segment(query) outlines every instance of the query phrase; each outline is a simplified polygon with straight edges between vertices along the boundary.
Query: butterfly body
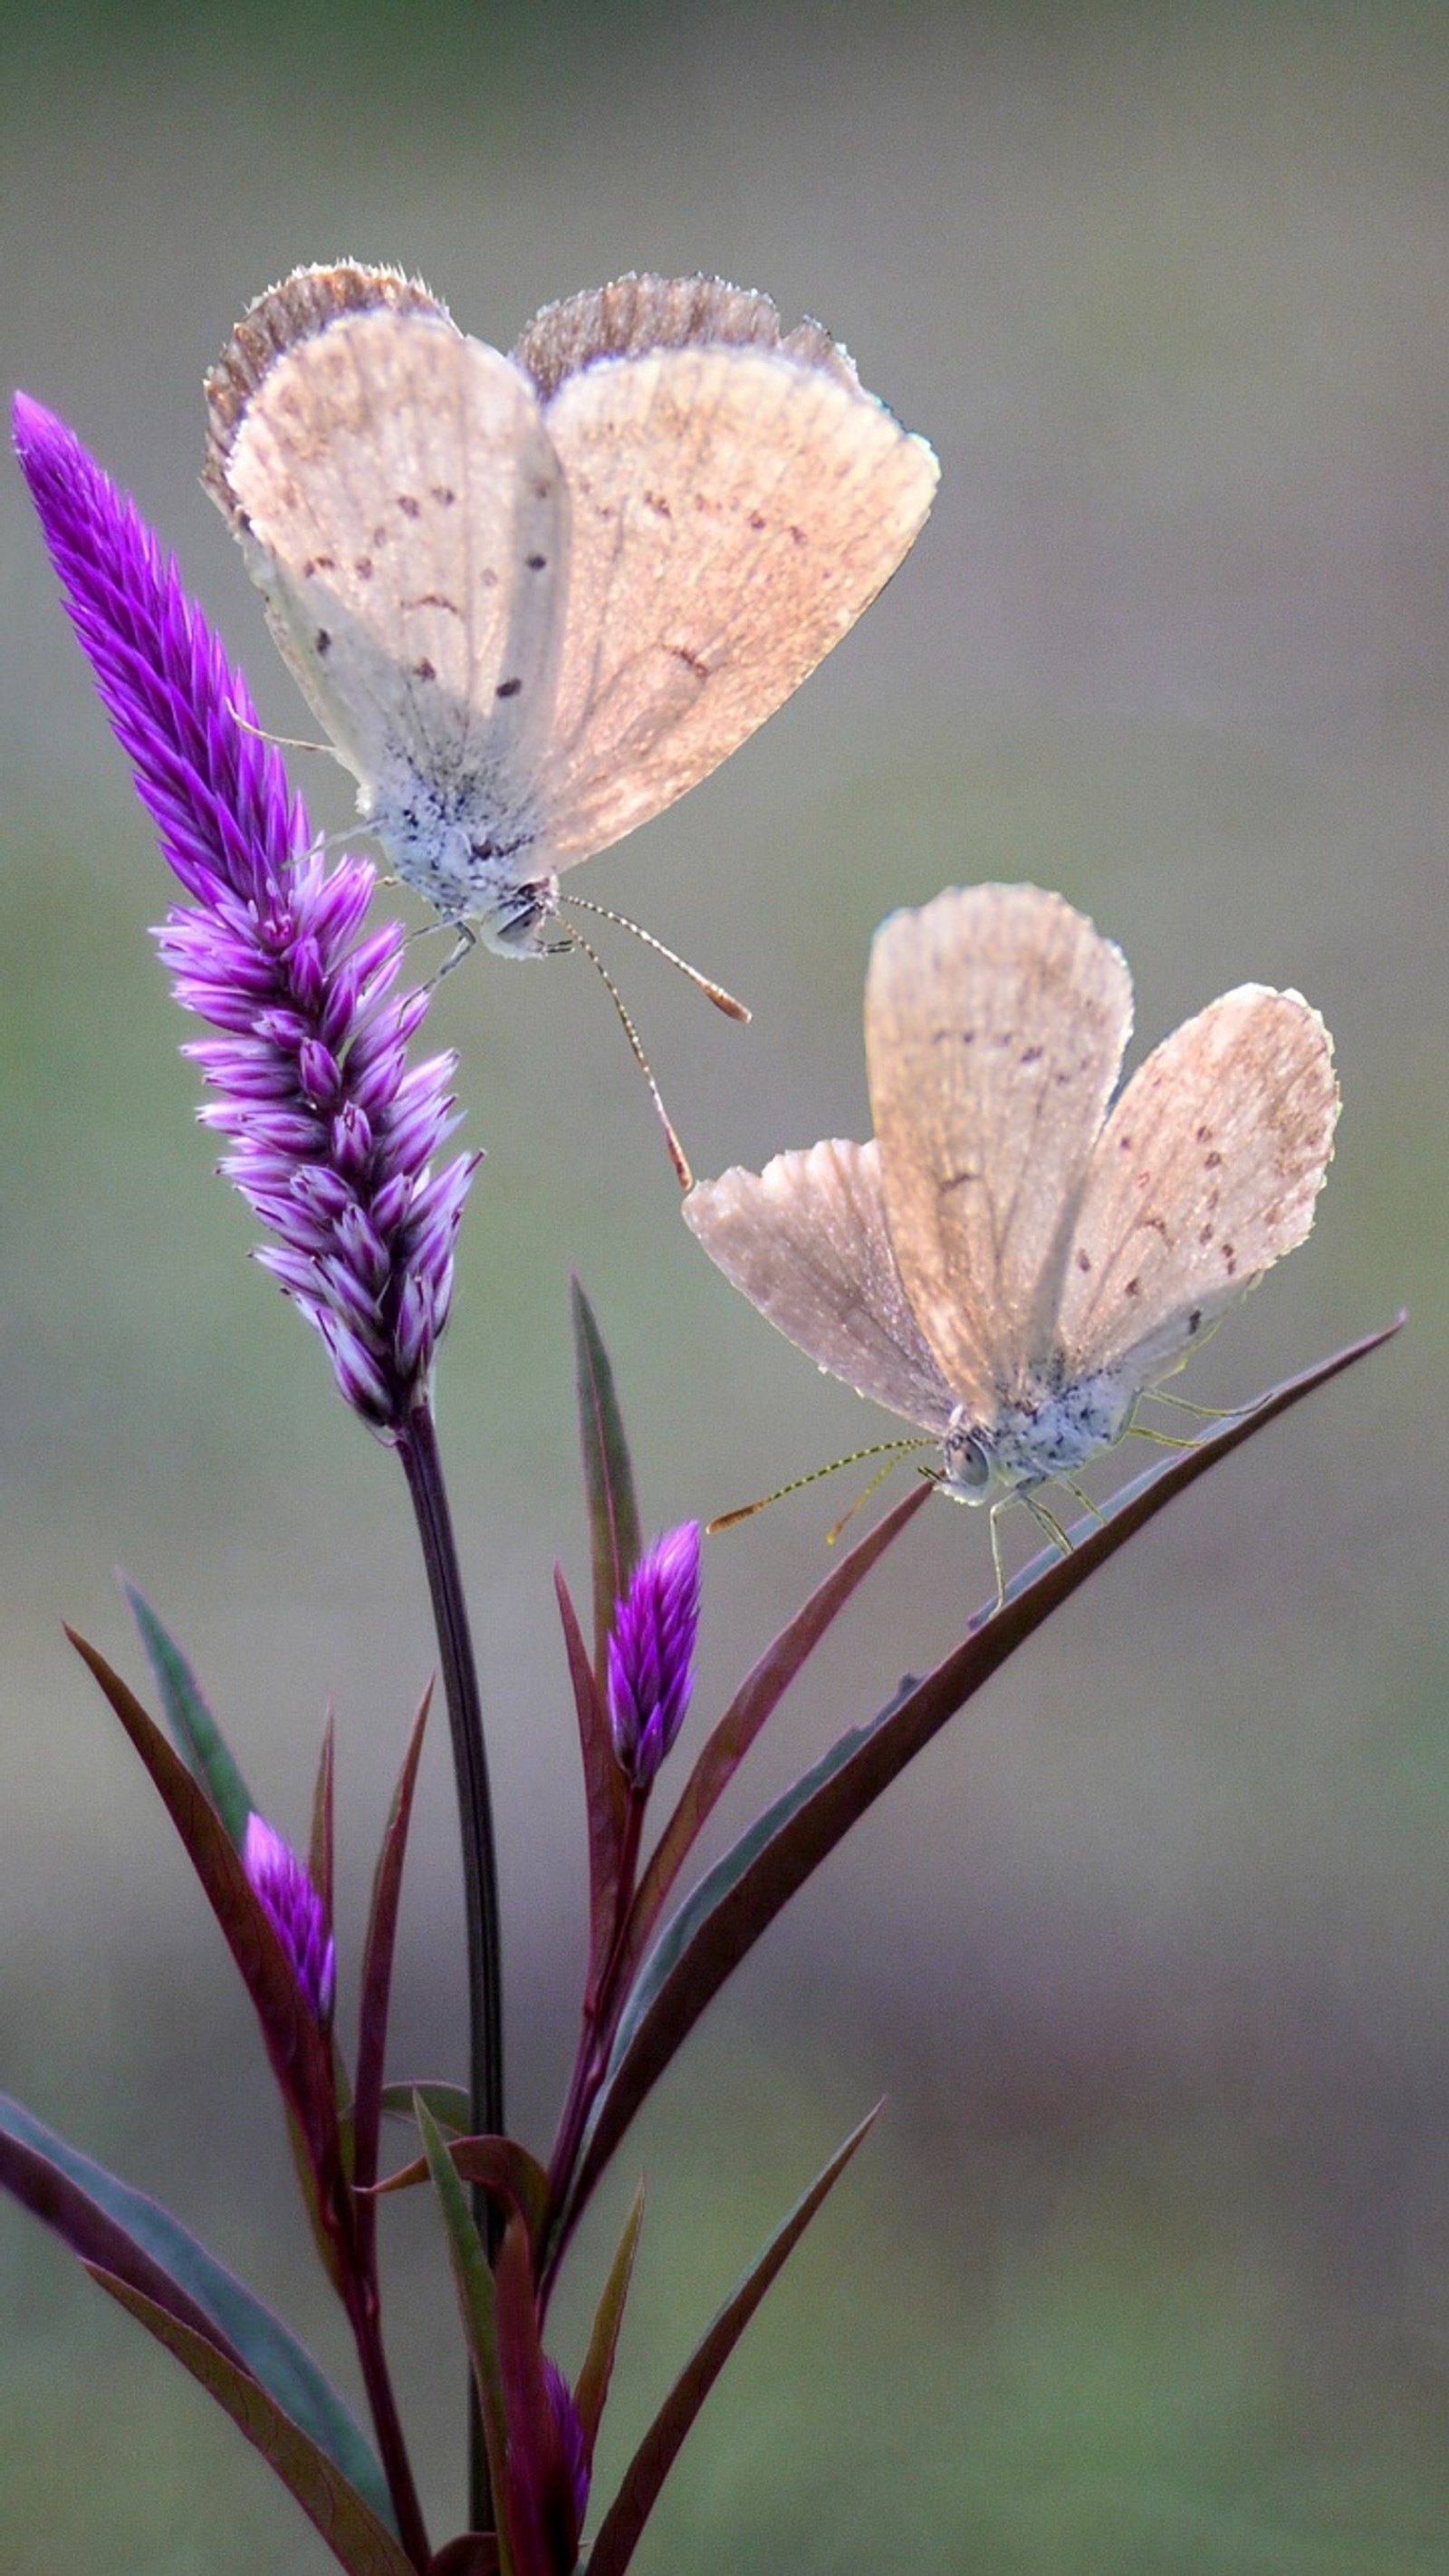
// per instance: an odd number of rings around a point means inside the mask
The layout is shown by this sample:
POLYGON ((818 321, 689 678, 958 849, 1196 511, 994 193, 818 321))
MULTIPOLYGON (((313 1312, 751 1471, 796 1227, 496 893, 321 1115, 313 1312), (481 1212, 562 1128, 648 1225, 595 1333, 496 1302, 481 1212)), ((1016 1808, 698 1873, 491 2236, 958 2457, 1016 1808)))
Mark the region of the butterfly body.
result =
POLYGON ((846 354, 814 323, 786 332, 770 299, 705 279, 628 278, 543 311, 507 355, 463 334, 429 290, 392 270, 347 265, 297 271, 253 306, 209 377, 206 486, 238 536, 283 654, 359 789, 359 805, 398 875, 489 946, 517 956, 546 952, 561 874, 664 809, 742 743, 837 642, 895 569, 924 521, 938 479, 934 457, 862 387, 846 354))

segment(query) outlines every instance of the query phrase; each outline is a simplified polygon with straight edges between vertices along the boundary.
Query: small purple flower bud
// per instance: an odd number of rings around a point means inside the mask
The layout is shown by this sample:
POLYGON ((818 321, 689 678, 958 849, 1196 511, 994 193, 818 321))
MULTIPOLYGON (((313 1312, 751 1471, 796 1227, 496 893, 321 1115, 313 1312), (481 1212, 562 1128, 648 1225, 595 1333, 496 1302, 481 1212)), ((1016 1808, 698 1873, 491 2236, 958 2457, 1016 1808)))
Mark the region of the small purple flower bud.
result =
POLYGON ((609 1719, 616 1761, 636 1791, 647 1791, 676 1739, 686 1713, 693 1684, 692 1660, 698 1624, 700 1588, 700 1527, 692 1521, 662 1536, 638 1563, 625 1598, 618 1606, 608 1652, 609 1719))
POLYGON ((233 1146, 221 1167, 280 1241, 267 1265, 325 1341, 342 1394, 384 1441, 397 1437, 427 1398, 432 1363, 451 1303, 454 1243, 476 1155, 434 1173, 430 1160, 454 1127, 449 1054, 409 1068, 405 1051, 428 1009, 427 993, 394 994, 405 939, 398 923, 362 934, 374 871, 353 857, 328 870, 275 747, 257 738, 251 697, 140 516, 61 421, 21 394, 14 407, 15 444, 78 635, 168 861, 192 902, 174 909, 157 937, 181 1006, 226 1034, 187 1047, 213 1096, 201 1117, 233 1146))
POLYGON ((335 1948, 321 1901, 305 1867, 286 1842, 254 1809, 248 1817, 242 1856, 247 1878, 264 1908, 293 1967, 299 1988, 323 2029, 330 2024, 335 1997, 335 1948))
POLYGON ((575 2547, 585 2519, 591 2478, 591 2468, 586 2449, 583 2425, 567 2379, 556 2363, 546 2354, 543 2359, 544 2382, 550 2408, 559 2432, 565 2471, 570 2482, 575 2510, 575 2547))

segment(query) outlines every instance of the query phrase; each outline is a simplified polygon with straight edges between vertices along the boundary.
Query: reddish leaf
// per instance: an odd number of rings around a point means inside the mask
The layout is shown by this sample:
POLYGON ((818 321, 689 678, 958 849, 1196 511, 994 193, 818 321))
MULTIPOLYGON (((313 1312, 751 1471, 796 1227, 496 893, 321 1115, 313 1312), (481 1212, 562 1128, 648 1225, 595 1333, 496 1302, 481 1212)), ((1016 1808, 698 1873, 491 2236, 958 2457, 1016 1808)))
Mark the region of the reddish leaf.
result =
MULTIPOLYGON (((424 1694, 410 1738, 377 1863, 363 1957, 353 2121, 353 2179, 363 2191, 376 2179, 390 1991, 404 1858, 418 1767, 431 1697, 431 1687, 424 1694)), ((358 2249, 365 2269, 370 2269, 375 2235, 375 2209, 370 2199, 358 2202, 358 2249)))
POLYGON ((437 2551, 430 2562, 427 2576, 498 2576, 499 2566, 498 2542, 495 2535, 468 2533, 454 2538, 437 2551))
POLYGON ((812 2185, 798 2201, 717 2314, 640 2445, 603 2520, 588 2557, 589 2576, 623 2576, 662 2485, 717 2376, 793 2248, 878 2115, 879 2103, 842 2144, 812 2185))
MULTIPOLYGON (((455 2169, 464 2180, 478 2184, 523 2217, 532 2243, 538 2242, 548 2214, 548 2178, 544 2169, 521 2144, 509 2138, 471 2137, 446 2141, 455 2169)), ((415 2187, 428 2179, 430 2168, 426 2156, 421 2156, 373 2186, 373 2197, 415 2187)))
POLYGON ((642 2224, 645 2188, 641 2182, 632 2204, 597 2308, 586 2357, 574 2393, 588 2454, 592 2458, 613 2369, 617 2343, 642 2224))
POLYGON ((575 2565, 578 2540, 577 2515, 558 2422, 548 2398, 533 2271, 527 2229, 516 2214, 507 2224, 495 2269, 498 2350, 508 2427, 508 2512, 518 2576, 552 2576, 575 2565))
POLYGON ((314 1797, 308 1868, 312 1884, 320 1900, 329 1930, 333 1925, 334 1905, 334 1772, 335 1728, 330 1709, 324 1732, 314 1797))
POLYGON ((749 1829, 683 1902, 646 1959, 619 2025, 613 2056, 550 2241, 548 2273, 609 2158, 647 2094, 721 1985, 793 1895, 918 1752, 1058 1606, 1164 1505, 1277 1416, 1392 1337, 1404 1319, 1340 1351, 1271 1391, 1251 1412, 1233 1418, 1185 1452, 1131 1482, 1094 1517, 1076 1525, 1071 1555, 1050 1551, 1013 1582, 1001 1610, 982 1613, 964 1641, 925 1680, 905 1689, 877 1718, 845 1735, 749 1829))
POLYGON ((585 1792, 590 1885, 590 1937, 584 2012, 592 2007, 614 1944, 619 1893, 619 1873, 626 1809, 625 1784, 614 1754, 605 1706, 561 1567, 555 1566, 555 1582, 577 1712, 585 1792))
POLYGON ((640 1552, 639 1522, 631 1465, 611 1366, 588 1299, 576 1277, 571 1286, 581 1438, 592 1556, 596 1678, 601 1696, 607 1691, 607 1645, 617 1602, 623 1597, 640 1552))
POLYGON ((302 2429, 283 2412, 259 2382, 204 2337, 195 2333, 123 2280, 94 2265, 86 2265, 99 2284, 163 2343, 230 2415, 300 2505, 350 2576, 418 2576, 399 2540, 302 2429))
POLYGON ((931 1496, 931 1485, 922 1481, 887 1514, 836 1565, 757 1661, 702 1749, 671 1816, 658 1841, 632 1907, 621 1963, 620 1988, 626 1990, 669 1892, 702 1827, 751 1746, 812 1651, 873 1565, 931 1496))
POLYGON ((96 1650, 69 1628, 66 1632, 93 1674, 149 1772, 180 1835, 256 2009, 277 2079, 305 2134, 315 2164, 324 2171, 335 2167, 338 2153, 330 2046, 302 1996, 296 1977, 266 1911, 249 1883, 239 1853, 214 1807, 126 1685, 96 1650))

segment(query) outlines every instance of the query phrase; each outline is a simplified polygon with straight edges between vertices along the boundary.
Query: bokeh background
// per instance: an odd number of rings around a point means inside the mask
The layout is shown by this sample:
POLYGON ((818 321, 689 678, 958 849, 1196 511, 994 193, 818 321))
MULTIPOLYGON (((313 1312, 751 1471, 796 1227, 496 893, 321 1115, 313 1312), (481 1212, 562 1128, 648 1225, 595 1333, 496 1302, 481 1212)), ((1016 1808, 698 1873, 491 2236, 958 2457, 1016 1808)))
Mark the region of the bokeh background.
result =
MULTIPOLYGON (((649 2227, 598 2474, 604 2495, 699 2327, 838 2136, 882 2090, 891 2097, 858 2161, 730 2369, 660 2506, 638 2566, 947 2576, 1393 2576, 1445 2564, 1449 2461, 1449 1734, 1444 1725, 1446 788, 1449 788, 1449 21, 1437 6, 466 6, 3 10, 0 125, 4 381, 58 407, 138 497, 285 735, 309 729, 238 557, 199 488, 200 374, 248 300, 292 264, 347 254, 421 270, 468 328, 504 344, 542 301, 633 267, 703 268, 817 314, 851 345, 866 381, 938 446, 943 485, 912 559, 833 660, 744 752, 587 878, 755 1006, 746 1034, 640 952, 610 952, 701 1172, 866 1126, 859 998, 869 932, 946 882, 1030 877, 1084 905, 1130 956, 1143 1042, 1239 979, 1293 983, 1335 1031, 1345 1100, 1337 1165, 1306 1247, 1194 1361, 1203 1401, 1241 1398, 1403 1304, 1411 1329, 1199 1487, 1097 1579, 929 1752, 778 1929, 674 2068, 578 2246, 556 2340, 577 2361, 585 2312, 641 2162, 649 2227)), ((209 1917, 140 1773, 60 1633, 66 1617, 142 1672, 111 1575, 137 1579, 192 1653, 259 1795, 300 1836, 329 1697, 339 1728, 344 2012, 373 1853, 404 1730, 433 1658, 404 1495, 393 1462, 347 1416, 318 1348, 247 1258, 251 1230, 192 1121, 195 1085, 148 935, 168 885, 61 611, 17 474, 0 505, 0 2082, 148 2190, 283 2305, 350 2387, 348 2355, 313 2279, 261 2053, 209 1917)), ((488 1149, 462 1247, 441 1419, 471 1583, 497 1772, 517 2127, 546 2143, 573 2036, 582 1941, 581 1808, 550 1567, 584 1581, 566 1274, 584 1276, 615 1357, 647 1514, 708 1515, 875 1435, 876 1418, 819 1376, 731 1295, 682 1228, 648 1105, 603 995, 577 961, 527 970, 481 957, 447 981, 432 1023, 458 1051, 467 1136, 488 1149)), ((0 2209, 0 2566, 8 2576, 297 2576, 332 2562, 221 2417, 24 2216, 0 2209)), ((738 1785, 734 1824, 959 1634, 989 1586, 986 1530, 933 1507, 890 1559, 738 1785)), ((429 1758, 407 1900, 394 2072, 460 2067, 459 1890, 445 1742, 429 1758)), ((818 1490, 713 1544, 692 1741, 824 1563, 818 1490)), ((449 2295, 421 2200, 389 2215, 394 2342, 438 2535, 457 2527, 459 2373, 449 2295)), ((295 756, 314 814, 347 820, 350 791, 329 762, 295 756)))

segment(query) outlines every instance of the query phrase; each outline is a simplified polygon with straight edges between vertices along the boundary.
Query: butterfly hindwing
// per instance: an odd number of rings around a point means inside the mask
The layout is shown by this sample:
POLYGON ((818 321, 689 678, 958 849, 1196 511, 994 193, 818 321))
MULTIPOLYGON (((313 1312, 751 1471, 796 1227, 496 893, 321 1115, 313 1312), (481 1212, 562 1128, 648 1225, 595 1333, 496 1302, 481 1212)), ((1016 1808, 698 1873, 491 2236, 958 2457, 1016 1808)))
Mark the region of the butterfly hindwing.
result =
POLYGON ((1131 1078, 1093 1151, 1062 1295, 1060 1339, 1069 1376, 1124 1366, 1144 1386, 1170 1370, 1197 1335, 1279 1257, 1306 1237, 1331 1154, 1338 1099, 1329 1038, 1320 1017, 1300 996, 1249 984, 1220 998, 1166 1039, 1131 1078))
POLYGON ((778 1329, 832 1373, 934 1437, 942 1436, 955 1403, 904 1295, 886 1228, 876 1147, 829 1139, 804 1152, 780 1153, 757 1175, 736 1166, 714 1181, 697 1184, 682 1204, 686 1220, 720 1269, 778 1329))

